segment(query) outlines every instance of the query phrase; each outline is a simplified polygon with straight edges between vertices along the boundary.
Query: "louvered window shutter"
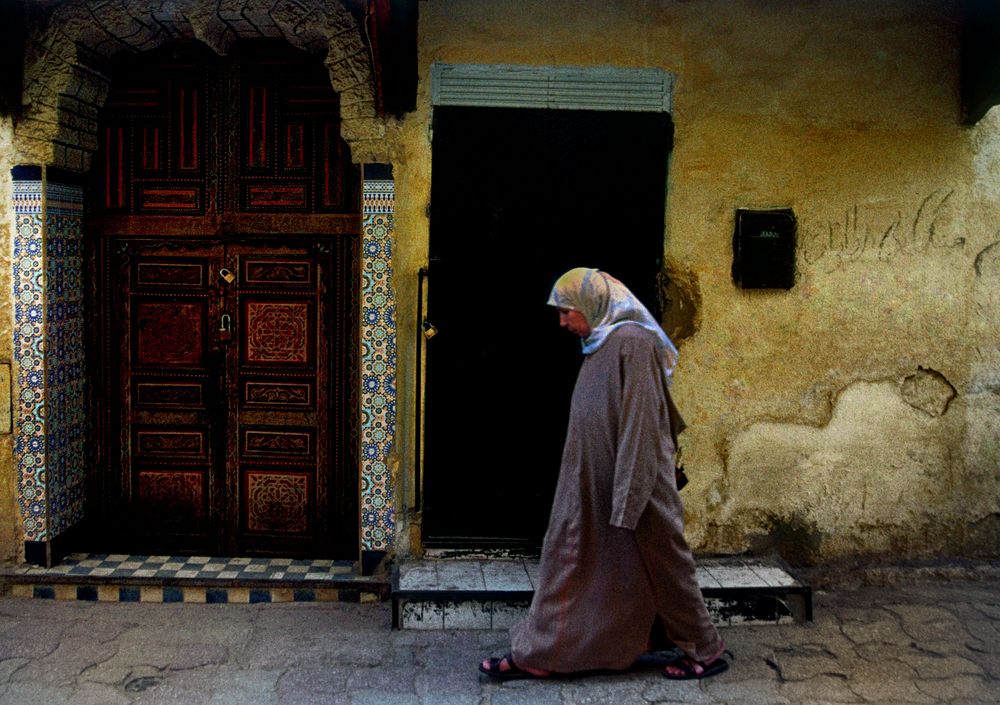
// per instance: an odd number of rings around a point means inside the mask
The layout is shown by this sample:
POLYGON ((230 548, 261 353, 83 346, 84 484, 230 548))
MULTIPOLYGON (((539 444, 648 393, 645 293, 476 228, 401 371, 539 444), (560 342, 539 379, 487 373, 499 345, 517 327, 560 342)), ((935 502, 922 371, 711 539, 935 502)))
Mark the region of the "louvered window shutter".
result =
POLYGON ((674 76, 660 69, 650 68, 580 67, 555 67, 547 66, 454 64, 434 63, 432 67, 432 102, 434 106, 455 106, 615 111, 670 112, 674 76))

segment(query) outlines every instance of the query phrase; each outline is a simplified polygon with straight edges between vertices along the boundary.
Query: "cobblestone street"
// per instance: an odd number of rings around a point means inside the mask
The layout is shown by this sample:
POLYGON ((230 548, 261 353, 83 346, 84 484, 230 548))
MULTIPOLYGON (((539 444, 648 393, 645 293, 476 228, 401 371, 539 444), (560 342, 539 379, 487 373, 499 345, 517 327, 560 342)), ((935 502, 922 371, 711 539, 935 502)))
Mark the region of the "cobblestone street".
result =
POLYGON ((816 592, 813 624, 730 627, 723 634, 736 658, 728 672, 704 682, 675 683, 661 677, 654 663, 628 673, 497 684, 480 678, 475 665, 484 656, 506 651, 506 633, 479 631, 391 631, 389 605, 332 603, 248 605, 132 604, 9 598, 0 599, 0 703, 15 705, 123 705, 127 703, 344 705, 516 705, 663 703, 727 704, 842 703, 985 705, 1000 702, 1000 580, 968 582, 941 581, 816 592))

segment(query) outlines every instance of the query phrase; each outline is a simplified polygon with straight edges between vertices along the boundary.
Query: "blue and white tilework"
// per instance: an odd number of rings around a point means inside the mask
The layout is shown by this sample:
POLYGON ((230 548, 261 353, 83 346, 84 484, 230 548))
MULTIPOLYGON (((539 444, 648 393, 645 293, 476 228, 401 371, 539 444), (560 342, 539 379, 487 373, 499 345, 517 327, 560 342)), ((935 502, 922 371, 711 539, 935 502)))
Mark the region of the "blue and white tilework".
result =
POLYGON ((13 255, 13 279, 15 306, 14 355, 18 370, 14 456, 18 471, 18 502, 25 541, 49 541, 83 517, 85 495, 84 432, 85 419, 83 321, 82 188, 40 181, 14 178, 13 191, 16 226, 13 255))
POLYGON ((45 369, 44 361, 45 287, 43 245, 43 192, 41 180, 14 180, 13 185, 15 232, 13 248, 14 324, 14 355, 17 366, 17 397, 13 406, 16 420, 14 447, 18 486, 18 503, 25 540, 43 540, 47 537, 48 525, 46 468, 45 369))
POLYGON ((86 416, 83 298, 83 193, 81 187, 63 185, 49 181, 46 186, 45 231, 46 309, 46 338, 47 467, 50 536, 55 537, 83 518, 86 492, 85 454, 84 447, 86 416))
POLYGON ((362 253, 361 390, 361 550, 387 550, 393 543, 395 505, 388 463, 392 450, 396 421, 396 332, 395 299, 391 284, 393 234, 394 180, 365 180, 363 188, 362 253))

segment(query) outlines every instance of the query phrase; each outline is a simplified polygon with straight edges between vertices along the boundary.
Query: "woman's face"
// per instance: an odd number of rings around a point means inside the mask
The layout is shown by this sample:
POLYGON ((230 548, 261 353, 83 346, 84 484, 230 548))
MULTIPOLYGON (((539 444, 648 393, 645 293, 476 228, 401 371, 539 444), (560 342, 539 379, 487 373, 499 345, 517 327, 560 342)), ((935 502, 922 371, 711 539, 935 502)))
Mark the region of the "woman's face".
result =
POLYGON ((590 327, 584 315, 580 312, 575 310, 563 308, 559 308, 559 325, 570 332, 582 338, 585 338, 590 335, 591 331, 590 327))

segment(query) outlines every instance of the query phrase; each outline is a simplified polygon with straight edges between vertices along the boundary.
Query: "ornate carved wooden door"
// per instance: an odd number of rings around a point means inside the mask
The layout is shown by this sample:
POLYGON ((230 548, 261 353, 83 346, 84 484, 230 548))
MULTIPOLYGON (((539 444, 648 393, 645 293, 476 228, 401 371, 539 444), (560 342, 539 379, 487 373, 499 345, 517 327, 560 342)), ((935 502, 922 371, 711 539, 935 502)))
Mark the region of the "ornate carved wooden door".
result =
POLYGON ((343 363, 346 350, 334 344, 337 330, 350 327, 329 303, 330 278, 344 263, 339 253, 314 245, 181 241, 159 242, 131 239, 118 241, 115 309, 119 395, 116 415, 120 428, 122 497, 133 534, 146 549, 313 554, 330 552, 332 514, 337 513, 327 468, 343 462, 346 449, 336 445, 342 435, 329 429, 347 427, 340 405, 331 403, 331 362, 343 363))
POLYGON ((95 491, 106 545, 124 550, 354 557, 357 552, 356 373, 357 271, 360 222, 357 172, 339 135, 337 98, 320 63, 282 47, 267 45, 237 49, 225 60, 188 45, 163 49, 120 70, 102 120, 102 141, 94 174, 99 206, 93 220, 96 268, 101 275, 94 297, 105 393, 96 402, 99 412, 95 491))

